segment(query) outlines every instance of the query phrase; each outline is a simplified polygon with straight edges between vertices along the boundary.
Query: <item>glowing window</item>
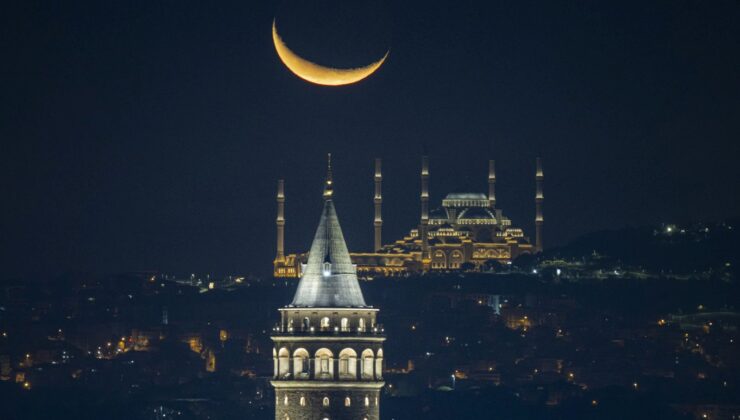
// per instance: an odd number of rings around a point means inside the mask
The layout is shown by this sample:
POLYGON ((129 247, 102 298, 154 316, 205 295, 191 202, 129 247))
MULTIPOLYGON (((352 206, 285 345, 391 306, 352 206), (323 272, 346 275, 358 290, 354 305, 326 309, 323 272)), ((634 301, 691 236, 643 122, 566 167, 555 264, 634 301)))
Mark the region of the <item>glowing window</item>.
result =
POLYGON ((330 401, 328 397, 324 397, 323 400, 323 406, 328 407, 330 405, 330 401))
POLYGON ((369 407, 370 403, 369 397, 367 396, 365 396, 364 401, 366 407, 369 407))
POLYGON ((305 397, 301 396, 303 397, 300 397, 300 406, 304 406, 306 405, 306 401, 305 397))
POLYGON ((350 407, 351 405, 351 401, 350 397, 346 397, 345 400, 345 404, 344 402, 345 407, 350 407))

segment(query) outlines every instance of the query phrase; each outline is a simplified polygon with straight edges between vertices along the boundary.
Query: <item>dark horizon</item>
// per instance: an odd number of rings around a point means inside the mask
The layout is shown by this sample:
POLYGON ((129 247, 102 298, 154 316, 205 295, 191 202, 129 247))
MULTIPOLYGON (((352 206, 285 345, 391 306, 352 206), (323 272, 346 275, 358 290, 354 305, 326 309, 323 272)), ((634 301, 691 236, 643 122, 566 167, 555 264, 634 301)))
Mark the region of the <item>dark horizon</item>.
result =
POLYGON ((319 216, 326 152, 334 154, 337 209, 350 250, 369 250, 372 243, 372 159, 383 157, 385 243, 403 235, 419 221, 419 166, 423 149, 431 158, 431 209, 449 192, 485 192, 487 159, 497 160, 497 203, 531 237, 534 230, 534 159, 543 157, 545 174, 545 246, 561 245, 585 233, 611 228, 738 218, 740 206, 731 186, 737 184, 740 129, 740 3, 733 1, 693 4, 626 2, 615 4, 458 4, 413 1, 387 5, 391 25, 390 58, 377 73, 355 85, 333 88, 310 85, 291 74, 275 55, 269 29, 279 5, 232 2, 214 5, 136 2, 113 6, 84 1, 74 5, 13 5, 1 42, 6 61, 0 136, 5 147, 0 156, 3 233, 0 243, 5 278, 81 271, 108 273, 143 270, 207 273, 268 273, 275 250, 275 189, 278 178, 286 179, 286 251, 306 251, 319 216))

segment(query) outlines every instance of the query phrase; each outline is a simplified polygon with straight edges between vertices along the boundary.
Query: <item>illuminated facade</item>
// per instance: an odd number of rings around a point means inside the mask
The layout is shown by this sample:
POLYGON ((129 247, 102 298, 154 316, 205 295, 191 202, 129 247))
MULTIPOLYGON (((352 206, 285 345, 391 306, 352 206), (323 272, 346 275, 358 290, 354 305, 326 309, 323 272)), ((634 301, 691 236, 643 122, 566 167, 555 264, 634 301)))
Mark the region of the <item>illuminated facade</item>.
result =
POLYGON ((280 310, 281 320, 271 336, 273 343, 274 374, 271 383, 275 387, 276 420, 379 420, 380 391, 383 386, 383 343, 385 339, 382 326, 376 323, 378 310, 366 304, 359 285, 356 272, 345 243, 334 206, 331 173, 329 171, 324 192, 324 209, 311 247, 311 251, 292 303, 280 310))
MULTIPOLYGON (((544 196, 543 191, 544 177, 541 160, 537 158, 535 201, 536 205, 535 224, 537 233, 533 244, 520 227, 515 227, 497 206, 495 191, 496 182, 495 161, 489 160, 488 193, 450 193, 443 199, 440 207, 429 210, 429 160, 425 155, 422 159, 421 171, 420 218, 419 225, 402 238, 382 246, 382 196, 381 189, 382 177, 380 160, 376 159, 374 177, 375 186, 374 203, 374 248, 372 252, 350 254, 352 261, 356 266, 358 274, 364 277, 383 276, 393 276, 430 271, 445 271, 465 268, 484 269, 492 261, 506 264, 520 255, 541 252, 544 222, 543 211, 544 196)), ((278 215, 277 219, 278 235, 278 248, 274 266, 274 277, 299 278, 310 254, 295 254, 285 255, 283 247, 284 217, 284 187, 282 179, 278 187, 278 215)))

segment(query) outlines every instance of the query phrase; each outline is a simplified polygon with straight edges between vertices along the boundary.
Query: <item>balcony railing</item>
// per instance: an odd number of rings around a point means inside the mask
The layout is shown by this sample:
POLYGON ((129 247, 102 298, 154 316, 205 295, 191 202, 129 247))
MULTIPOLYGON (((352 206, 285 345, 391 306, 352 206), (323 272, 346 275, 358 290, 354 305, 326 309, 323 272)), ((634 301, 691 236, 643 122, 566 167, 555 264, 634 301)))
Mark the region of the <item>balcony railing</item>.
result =
POLYGON ((382 324, 379 324, 371 328, 324 328, 317 328, 313 327, 305 328, 286 327, 279 325, 275 325, 272 330, 273 334, 285 335, 302 336, 308 335, 311 336, 355 336, 359 337, 368 336, 373 336, 384 337, 385 333, 382 324))

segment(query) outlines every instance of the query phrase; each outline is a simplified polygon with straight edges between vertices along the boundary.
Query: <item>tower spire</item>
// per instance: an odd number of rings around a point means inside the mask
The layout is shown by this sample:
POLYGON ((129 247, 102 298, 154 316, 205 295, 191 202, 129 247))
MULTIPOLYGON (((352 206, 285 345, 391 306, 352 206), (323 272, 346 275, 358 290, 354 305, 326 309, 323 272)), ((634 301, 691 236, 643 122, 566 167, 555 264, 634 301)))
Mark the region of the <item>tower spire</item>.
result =
POLYGON ((323 197, 327 200, 331 199, 333 194, 333 181, 332 174, 331 157, 331 153, 327 153, 327 173, 324 190, 323 197))
POLYGON ((535 252, 542 252, 543 248, 543 234, 542 230, 544 222, 543 213, 543 203, 544 199, 543 190, 543 185, 544 177, 541 158, 536 158, 536 195, 535 199, 536 205, 536 217, 535 221, 536 225, 536 231, 535 252))
POLYGON ((304 269, 291 306, 302 307, 366 307, 365 303, 358 281, 355 267, 351 260, 336 212, 332 198, 331 160, 329 154, 328 170, 324 193, 324 206, 319 223, 308 256, 308 260, 304 269))
POLYGON ((383 225, 381 208, 382 204, 382 193, 381 189, 382 185, 381 160, 380 158, 375 158, 375 171, 374 176, 375 186, 374 203, 375 207, 374 224, 374 250, 377 251, 382 248, 382 225, 383 225))

